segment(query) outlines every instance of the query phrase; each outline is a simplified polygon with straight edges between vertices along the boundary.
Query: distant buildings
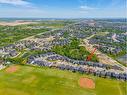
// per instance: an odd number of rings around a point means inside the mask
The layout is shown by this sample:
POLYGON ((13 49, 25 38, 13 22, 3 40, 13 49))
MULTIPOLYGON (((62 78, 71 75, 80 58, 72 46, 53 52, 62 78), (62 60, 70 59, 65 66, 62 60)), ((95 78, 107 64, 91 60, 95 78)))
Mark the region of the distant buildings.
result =
MULTIPOLYGON (((40 66, 44 66, 52 68, 57 68, 63 70, 68 70, 74 72, 78 72, 83 73, 90 74, 101 77, 106 77, 118 79, 123 80, 127 80, 127 73, 122 70, 122 68, 116 65, 103 64, 101 63, 90 62, 82 60, 77 60, 71 59, 65 56, 62 56, 52 52, 49 52, 53 46, 57 45, 61 46, 69 44, 71 42, 71 38, 74 37, 78 38, 79 39, 84 39, 92 35, 96 35, 98 31, 99 31, 104 28, 107 27, 107 24, 95 23, 87 21, 87 22, 82 21, 81 23, 77 23, 72 25, 66 26, 65 28, 57 30, 50 31, 37 36, 36 35, 34 39, 30 39, 19 41, 13 44, 3 47, 0 48, 0 57, 5 58, 14 58, 17 56, 24 50, 28 51, 33 50, 44 51, 48 53, 37 54, 29 56, 28 61, 27 59, 27 64, 30 64, 40 66)), ((125 47, 123 46, 119 46, 120 44, 118 43, 124 43, 126 35, 122 34, 115 34, 117 35, 117 39, 120 42, 115 42, 112 39, 112 33, 108 33, 107 35, 101 36, 99 35, 95 36, 89 40, 89 43, 92 44, 97 44, 100 46, 99 50, 105 53, 117 54, 121 52, 125 47)), ((39 29, 44 27, 39 26, 41 27, 31 27, 34 29, 39 29)), ((0 65, 0 67, 1 69, 3 65, 0 65)))

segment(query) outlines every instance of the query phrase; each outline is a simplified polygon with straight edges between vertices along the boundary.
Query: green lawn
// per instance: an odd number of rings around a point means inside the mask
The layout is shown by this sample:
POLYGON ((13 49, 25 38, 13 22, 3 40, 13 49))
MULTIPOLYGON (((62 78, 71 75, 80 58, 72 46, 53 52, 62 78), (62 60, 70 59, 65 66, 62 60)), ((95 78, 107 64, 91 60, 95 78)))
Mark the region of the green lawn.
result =
POLYGON ((70 71, 65 71, 43 67, 36 67, 24 65, 19 65, 19 69, 16 72, 12 73, 7 73, 6 70, 1 70, 0 73, 0 95, 125 95, 125 87, 127 83, 109 79, 98 78, 93 76, 83 74, 68 72, 70 71), (96 88, 93 90, 81 88, 78 84, 78 81, 80 77, 87 77, 91 78, 95 81, 96 85, 96 88))

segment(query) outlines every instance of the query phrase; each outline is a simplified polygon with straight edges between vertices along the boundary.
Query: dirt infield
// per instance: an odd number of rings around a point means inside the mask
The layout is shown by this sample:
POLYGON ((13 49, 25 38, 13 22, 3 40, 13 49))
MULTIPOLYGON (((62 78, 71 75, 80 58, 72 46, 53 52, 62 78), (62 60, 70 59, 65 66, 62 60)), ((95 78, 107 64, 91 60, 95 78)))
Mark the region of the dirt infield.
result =
POLYGON ((95 88, 95 84, 93 80, 89 78, 81 78, 80 77, 79 82, 80 87, 91 89, 94 89, 95 88))
POLYGON ((19 68, 19 66, 11 66, 7 68, 6 71, 8 73, 12 73, 16 72, 19 68))

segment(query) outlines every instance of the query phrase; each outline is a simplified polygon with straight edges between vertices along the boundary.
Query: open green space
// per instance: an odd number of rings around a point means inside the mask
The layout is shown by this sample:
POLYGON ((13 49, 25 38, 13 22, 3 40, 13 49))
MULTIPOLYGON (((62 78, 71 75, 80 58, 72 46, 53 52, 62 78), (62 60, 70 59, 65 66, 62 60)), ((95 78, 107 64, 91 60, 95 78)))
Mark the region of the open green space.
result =
POLYGON ((46 21, 41 21, 36 24, 34 24, 24 25, 27 27, 33 27, 31 26, 35 27, 38 26, 42 26, 52 28, 62 28, 67 25, 70 24, 77 22, 73 20, 49 20, 51 21, 48 20, 46 21))
POLYGON ((94 76, 77 73, 73 73, 69 71, 64 71, 56 69, 43 67, 37 67, 25 65, 16 65, 19 67, 16 72, 11 73, 7 72, 7 68, 1 71, 0 72, 0 95, 126 95, 125 92, 127 90, 126 87, 127 83, 125 82, 109 79, 99 78, 94 76), (92 90, 88 89, 82 88, 79 86, 78 81, 81 77, 88 77, 94 80, 95 84, 96 84, 96 88, 92 90))
POLYGON ((50 30, 48 29, 44 29, 46 28, 42 29, 35 29, 37 30, 33 29, 28 29, 24 28, 23 30, 22 26, 12 26, 14 27, 6 26, 0 26, 0 47, 3 46, 5 46, 13 43, 17 41, 25 38, 30 36, 37 35, 39 33, 40 33, 50 30))

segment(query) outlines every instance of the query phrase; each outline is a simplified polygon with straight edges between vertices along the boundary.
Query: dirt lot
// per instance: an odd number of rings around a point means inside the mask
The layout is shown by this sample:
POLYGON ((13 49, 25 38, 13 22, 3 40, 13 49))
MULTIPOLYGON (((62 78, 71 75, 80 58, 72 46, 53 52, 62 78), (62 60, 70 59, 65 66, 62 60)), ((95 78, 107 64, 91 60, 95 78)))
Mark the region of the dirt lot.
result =
POLYGON ((95 84, 93 80, 88 78, 80 78, 79 81, 80 88, 81 87, 90 89, 94 89, 95 88, 95 84))
POLYGON ((37 22, 27 21, 16 21, 14 22, 0 22, 0 25, 5 26, 13 26, 26 24, 32 24, 37 22))

